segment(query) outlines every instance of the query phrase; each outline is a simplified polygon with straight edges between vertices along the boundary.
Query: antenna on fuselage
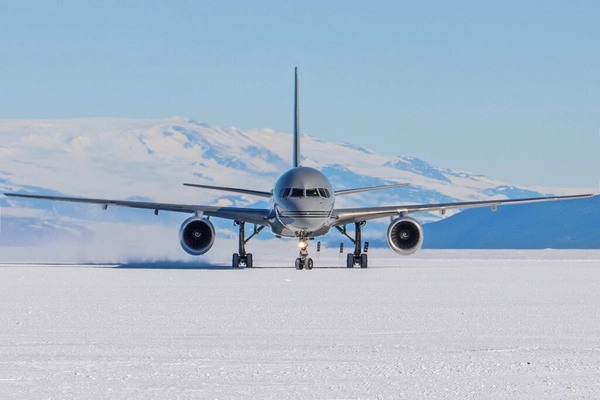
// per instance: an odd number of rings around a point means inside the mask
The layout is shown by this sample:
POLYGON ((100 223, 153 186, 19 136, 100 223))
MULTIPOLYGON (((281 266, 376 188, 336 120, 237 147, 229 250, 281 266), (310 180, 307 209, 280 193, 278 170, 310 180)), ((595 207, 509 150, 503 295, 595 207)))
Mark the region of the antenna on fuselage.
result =
POLYGON ((301 166, 300 138, 299 125, 299 113, 298 90, 298 69, 299 68, 295 67, 295 89, 294 112, 294 132, 293 161, 293 167, 297 167, 301 166))

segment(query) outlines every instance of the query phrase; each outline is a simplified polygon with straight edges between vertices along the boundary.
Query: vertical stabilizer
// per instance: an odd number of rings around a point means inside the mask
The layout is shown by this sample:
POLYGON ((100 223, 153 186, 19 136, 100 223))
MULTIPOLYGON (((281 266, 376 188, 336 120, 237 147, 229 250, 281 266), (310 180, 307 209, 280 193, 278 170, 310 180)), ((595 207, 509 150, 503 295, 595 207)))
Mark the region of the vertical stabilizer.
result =
POLYGON ((299 128, 299 115, 298 92, 298 69, 296 66, 295 71, 295 89, 294 112, 294 135, 293 158, 293 166, 297 167, 301 166, 300 135, 299 128))

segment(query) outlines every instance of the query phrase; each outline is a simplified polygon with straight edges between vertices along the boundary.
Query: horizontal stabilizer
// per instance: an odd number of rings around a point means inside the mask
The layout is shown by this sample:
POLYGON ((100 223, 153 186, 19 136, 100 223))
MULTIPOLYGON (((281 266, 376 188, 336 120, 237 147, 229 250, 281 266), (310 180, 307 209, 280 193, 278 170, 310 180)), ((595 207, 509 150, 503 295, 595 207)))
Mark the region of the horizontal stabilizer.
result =
POLYGON ((377 186, 371 187, 359 188, 343 190, 335 191, 335 195, 337 196, 356 193, 370 191, 389 189, 403 187, 410 185, 406 183, 402 183, 400 184, 396 184, 377 186))
POLYGON ((270 192, 259 191, 246 189, 237 188, 229 187, 216 186, 185 183, 183 184, 186 186, 200 188, 215 190, 226 191, 230 192, 239 193, 268 198, 272 197, 272 193, 270 192))

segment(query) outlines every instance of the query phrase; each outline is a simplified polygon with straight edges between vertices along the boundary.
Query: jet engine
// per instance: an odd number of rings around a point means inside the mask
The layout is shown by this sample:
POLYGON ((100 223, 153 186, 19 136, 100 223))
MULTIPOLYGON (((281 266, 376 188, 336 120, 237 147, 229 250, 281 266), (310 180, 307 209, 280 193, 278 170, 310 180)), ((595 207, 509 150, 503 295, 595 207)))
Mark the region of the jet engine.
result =
POLYGON ((194 216, 185 220, 181 226, 179 234, 180 243, 183 249, 189 254, 196 256, 204 254, 210 250, 214 242, 215 236, 215 232, 213 224, 207 219, 194 216))
POLYGON ((403 255, 409 255, 414 253, 421 248, 423 240, 423 232, 421 226, 415 219, 407 217, 403 217, 393 220, 388 229, 388 242, 390 247, 397 253, 403 255))

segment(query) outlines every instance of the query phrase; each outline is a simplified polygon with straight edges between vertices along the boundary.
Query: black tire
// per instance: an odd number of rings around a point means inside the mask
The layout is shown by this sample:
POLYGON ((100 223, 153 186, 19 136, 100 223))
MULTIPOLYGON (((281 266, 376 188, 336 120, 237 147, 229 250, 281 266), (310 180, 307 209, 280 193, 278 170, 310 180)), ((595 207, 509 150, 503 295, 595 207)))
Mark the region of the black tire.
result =
POLYGON ((367 254, 363 253, 360 258, 360 264, 361 268, 367 268, 368 266, 368 258, 367 254))
POLYGON ((348 253, 347 256, 347 268, 354 268, 354 254, 350 253, 348 253))
POLYGON ((314 266, 314 263, 312 258, 308 258, 306 262, 306 267, 308 270, 312 270, 314 266))
POLYGON ((246 267, 248 268, 252 268, 253 266, 253 255, 250 253, 249 252, 246 256, 246 267))
POLYGON ((295 261, 295 268, 298 270, 302 270, 304 266, 301 258, 297 258, 295 261))
POLYGON ((234 252, 232 259, 232 267, 235 268, 239 268, 240 264, 240 259, 239 254, 235 253, 234 252))

